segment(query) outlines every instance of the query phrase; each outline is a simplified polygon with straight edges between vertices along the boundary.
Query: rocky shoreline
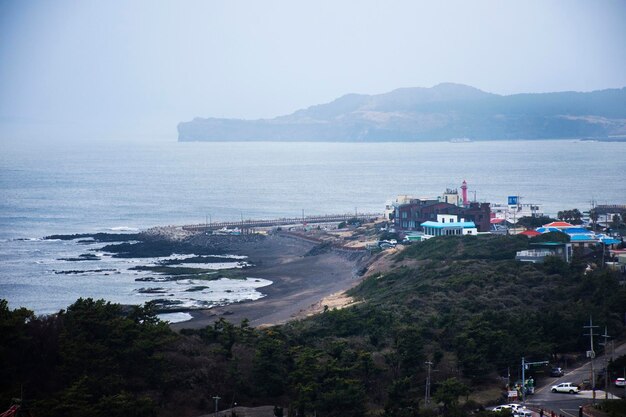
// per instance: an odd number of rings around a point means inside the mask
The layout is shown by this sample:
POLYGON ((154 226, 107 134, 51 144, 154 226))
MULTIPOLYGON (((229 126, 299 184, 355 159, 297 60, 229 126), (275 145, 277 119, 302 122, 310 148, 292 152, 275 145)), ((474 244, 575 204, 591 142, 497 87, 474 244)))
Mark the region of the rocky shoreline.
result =
MULTIPOLYGON (((170 324, 175 329, 203 327, 223 318, 235 323, 247 318, 252 326, 262 326, 282 323, 295 318, 302 317, 319 308, 327 297, 335 297, 358 283, 363 272, 367 252, 362 250, 344 250, 317 239, 303 238, 296 234, 278 231, 268 234, 223 235, 219 234, 193 233, 176 226, 154 227, 140 233, 126 234, 58 235, 46 237, 52 239, 98 242, 106 245, 96 250, 114 258, 148 259, 162 258, 156 265, 137 265, 129 270, 153 272, 154 276, 139 277, 134 280, 148 284, 140 289, 140 293, 157 295, 169 293, 161 287, 168 281, 189 280, 193 292, 208 287, 208 282, 223 278, 267 280, 273 283, 260 289, 264 297, 256 300, 224 301, 213 303, 210 308, 184 306, 174 298, 154 297, 158 312, 189 312, 193 317, 189 321, 170 324), (205 269, 228 261, 241 262, 241 267, 234 269, 205 269), (161 284, 157 287, 148 283, 161 284)), ((83 263, 98 257, 86 254, 68 259, 83 263)), ((80 274, 78 270, 71 270, 72 274, 80 274)), ((102 271, 107 274, 115 271, 102 271)))
MULTIPOLYGON (((192 319, 185 322, 175 323, 170 326, 177 330, 188 328, 200 328, 209 325, 222 318, 237 324, 246 318, 251 326, 265 326, 282 324, 290 320, 301 318, 323 308, 323 300, 337 296, 360 282, 364 266, 369 258, 366 251, 343 251, 338 249, 323 247, 318 243, 298 238, 286 233, 279 232, 266 236, 245 235, 231 236, 223 240, 217 239, 231 249, 236 249, 240 253, 247 256, 252 266, 245 270, 245 276, 270 280, 273 284, 262 289, 265 297, 252 301, 245 301, 205 310, 191 310, 192 319)), ((199 246, 216 244, 212 236, 199 234, 188 239, 199 246)))

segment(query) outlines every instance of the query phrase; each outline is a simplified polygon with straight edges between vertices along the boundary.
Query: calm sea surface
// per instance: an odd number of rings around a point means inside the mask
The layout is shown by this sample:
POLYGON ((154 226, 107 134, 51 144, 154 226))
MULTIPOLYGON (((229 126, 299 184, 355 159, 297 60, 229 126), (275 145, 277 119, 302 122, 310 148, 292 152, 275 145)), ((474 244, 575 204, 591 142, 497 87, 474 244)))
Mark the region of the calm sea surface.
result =
POLYGON ((0 145, 0 298, 8 298, 11 307, 24 306, 45 314, 63 308, 80 296, 96 296, 119 302, 144 302, 146 296, 135 293, 138 285, 118 259, 89 265, 89 269, 110 268, 118 273, 91 273, 87 275, 56 274, 59 270, 77 269, 78 262, 63 266, 58 258, 80 254, 91 248, 77 247, 77 243, 36 240, 50 234, 143 229, 158 225, 204 223, 209 216, 212 221, 246 218, 295 217, 304 214, 329 214, 353 212, 382 212, 385 202, 400 194, 435 197, 448 187, 456 188, 466 179, 473 199, 475 190, 477 200, 504 203, 508 195, 521 195, 523 202, 540 204, 549 215, 568 208, 588 209, 591 201, 626 204, 626 143, 563 141, 478 142, 462 143, 265 143, 91 142, 59 144, 3 141, 0 145))

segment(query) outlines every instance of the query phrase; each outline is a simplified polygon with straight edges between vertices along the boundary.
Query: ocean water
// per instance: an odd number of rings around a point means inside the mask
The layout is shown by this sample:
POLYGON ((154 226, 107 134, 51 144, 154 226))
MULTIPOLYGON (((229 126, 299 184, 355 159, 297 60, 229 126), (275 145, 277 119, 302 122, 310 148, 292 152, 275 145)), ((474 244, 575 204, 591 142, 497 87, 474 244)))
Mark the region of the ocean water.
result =
MULTIPOLYGON (((89 296, 127 303, 142 303, 148 296, 137 293, 136 275, 121 261, 105 256, 97 263, 77 262, 65 266, 59 258, 77 255, 98 247, 82 247, 75 242, 39 240, 45 235, 145 229, 152 226, 189 224, 246 218, 298 217, 304 214, 331 214, 361 212, 382 212, 386 201, 400 194, 435 196, 467 179, 471 197, 481 201, 504 203, 508 195, 521 195, 523 203, 539 203, 549 215, 569 208, 589 209, 590 202, 626 204, 626 143, 559 141, 388 143, 360 144, 342 143, 180 143, 173 141, 90 141, 59 143, 5 141, 0 144, 0 298, 8 299, 11 307, 25 306, 41 313, 49 313, 65 307, 79 296, 89 296), (91 270, 110 269, 86 274, 60 274, 56 272, 84 268, 87 264, 91 270)), ((241 287, 243 297, 263 296, 252 279, 249 286, 241 287)), ((203 300, 228 299, 233 293, 218 294, 220 289, 215 286, 214 295, 203 300)), ((177 288, 167 288, 173 294, 177 288)))

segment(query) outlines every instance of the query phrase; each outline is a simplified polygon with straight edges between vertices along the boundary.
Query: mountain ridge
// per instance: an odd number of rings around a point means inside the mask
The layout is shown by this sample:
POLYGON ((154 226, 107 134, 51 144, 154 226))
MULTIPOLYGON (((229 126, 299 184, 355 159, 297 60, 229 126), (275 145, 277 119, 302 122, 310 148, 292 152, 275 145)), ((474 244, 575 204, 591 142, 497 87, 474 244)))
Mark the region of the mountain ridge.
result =
POLYGON ((372 95, 358 94, 347 94, 327 103, 313 105, 289 114, 269 119, 248 120, 198 117, 189 122, 181 122, 178 126, 178 141, 308 141, 365 142, 449 140, 460 137, 479 140, 549 139, 626 137, 626 87, 585 92, 524 93, 509 95, 493 94, 464 84, 442 83, 430 88, 418 87, 399 88, 386 93, 372 95))

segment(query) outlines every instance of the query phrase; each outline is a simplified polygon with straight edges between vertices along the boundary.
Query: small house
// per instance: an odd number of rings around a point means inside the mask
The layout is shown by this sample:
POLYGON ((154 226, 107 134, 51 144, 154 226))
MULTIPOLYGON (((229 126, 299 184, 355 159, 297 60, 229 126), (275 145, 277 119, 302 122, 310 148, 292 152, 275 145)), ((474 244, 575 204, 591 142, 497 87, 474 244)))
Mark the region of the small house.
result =
POLYGON ((547 256, 555 256, 560 258, 567 262, 571 262, 573 252, 571 243, 557 242, 543 242, 539 243, 531 243, 532 249, 520 251, 517 252, 515 259, 522 262, 543 263, 547 256))

